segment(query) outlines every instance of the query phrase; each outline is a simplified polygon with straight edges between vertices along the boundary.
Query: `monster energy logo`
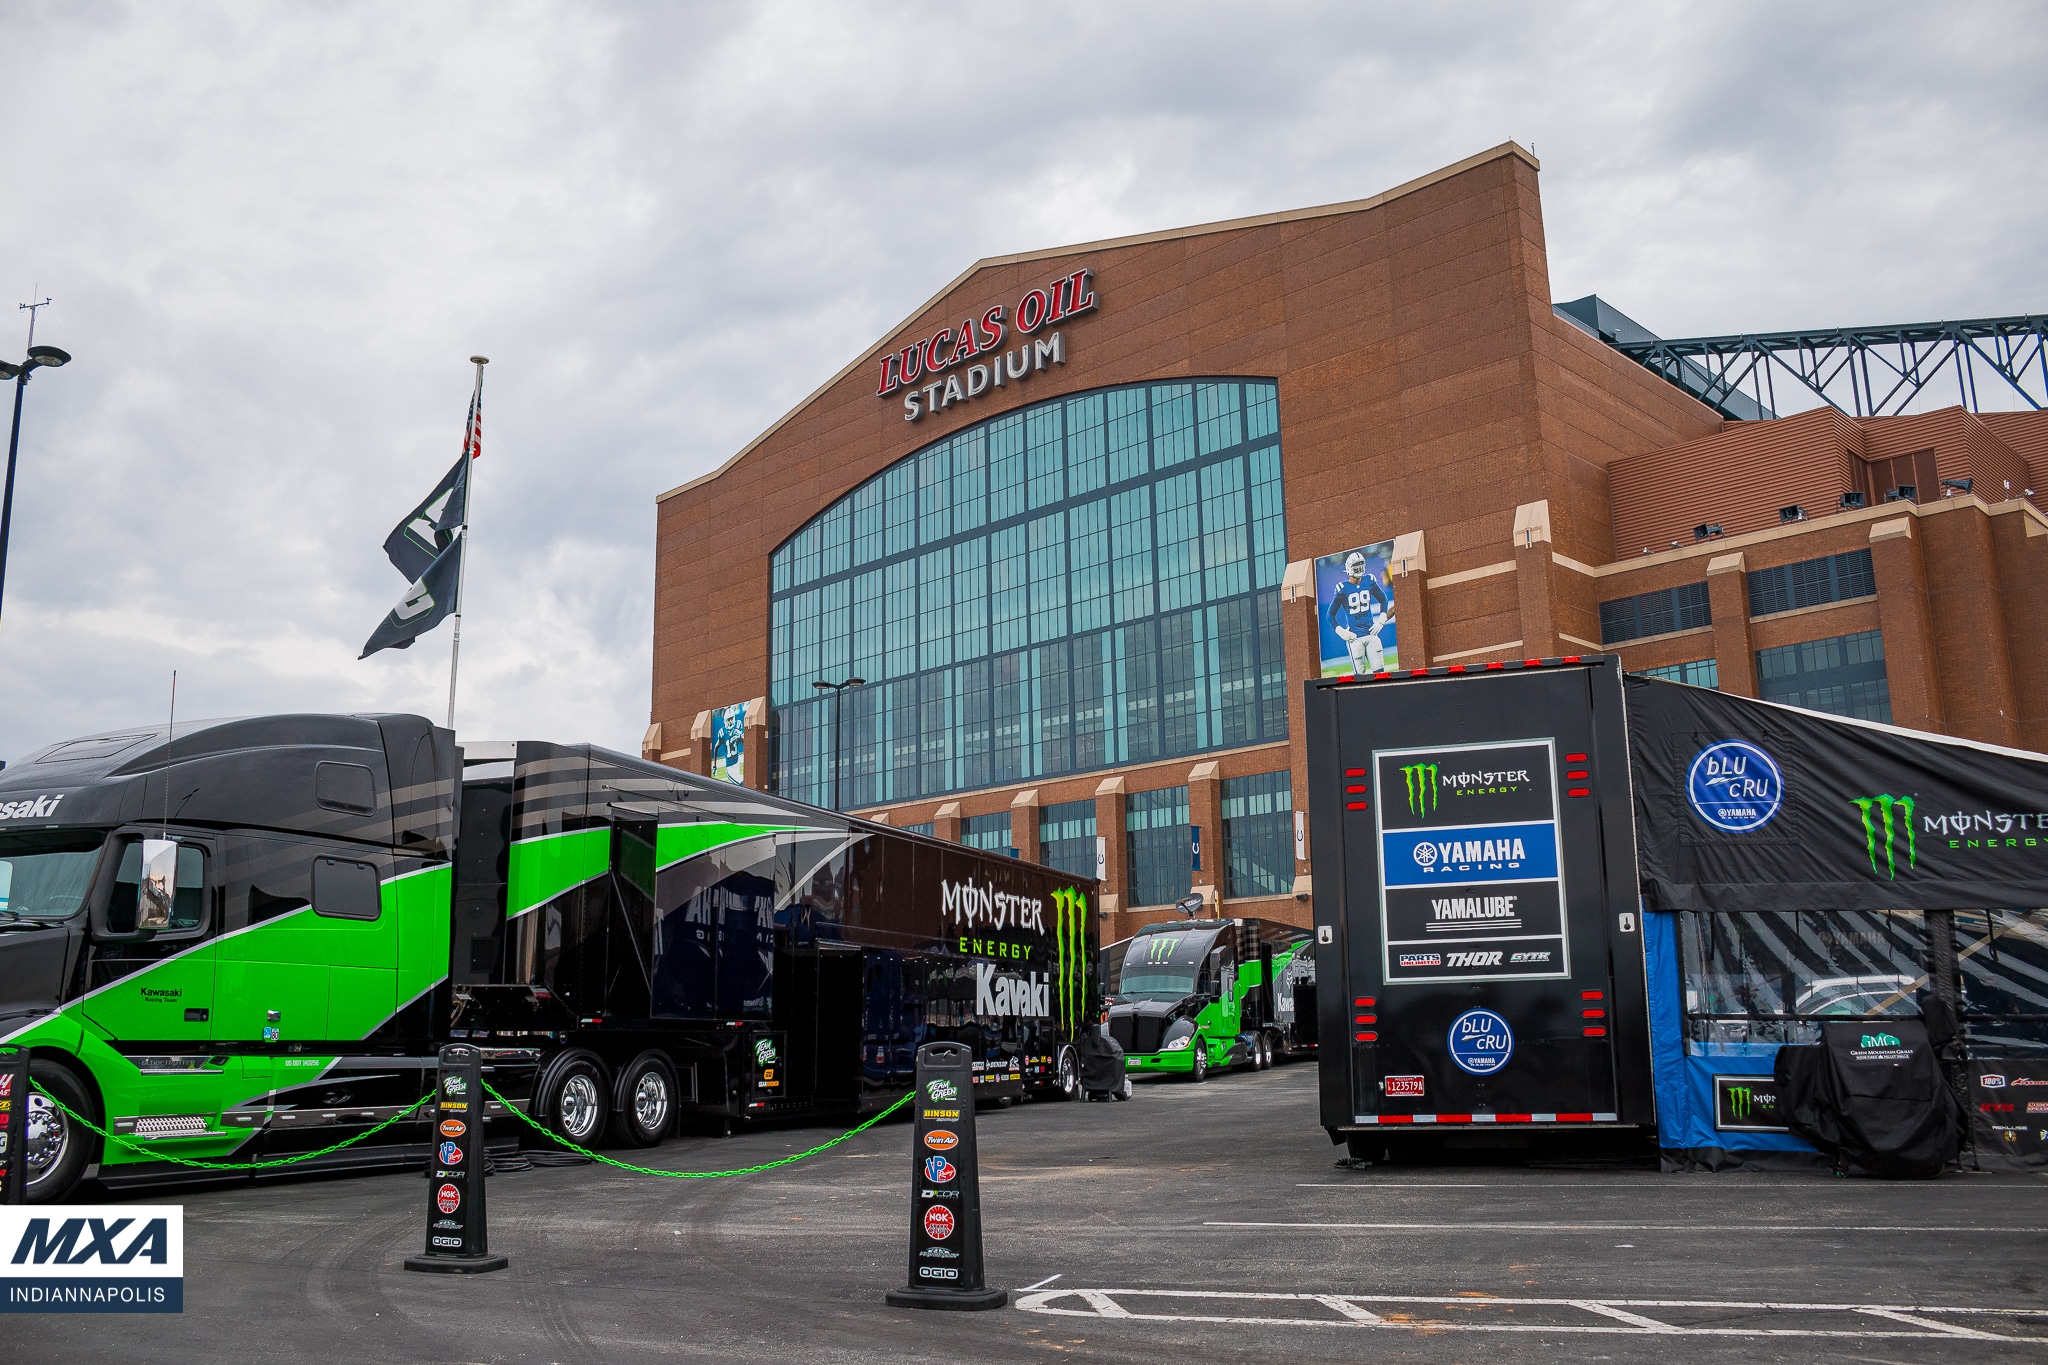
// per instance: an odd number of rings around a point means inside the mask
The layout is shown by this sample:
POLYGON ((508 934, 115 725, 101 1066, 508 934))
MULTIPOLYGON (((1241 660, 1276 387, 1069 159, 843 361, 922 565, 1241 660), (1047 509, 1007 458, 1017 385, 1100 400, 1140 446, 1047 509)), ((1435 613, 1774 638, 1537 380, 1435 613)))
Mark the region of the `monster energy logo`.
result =
POLYGON ((1749 1086, 1727 1086, 1726 1091, 1731 1116, 1739 1120, 1753 1118, 1754 1093, 1749 1086))
POLYGON ((1418 817, 1426 815, 1438 807, 1439 769, 1434 762, 1401 767, 1409 812, 1418 817))
POLYGON ((1055 963, 1058 1017, 1069 1037, 1079 1035, 1087 1002, 1087 900, 1075 887, 1058 889, 1052 895, 1056 957, 1055 963))
POLYGON ((1913 826, 1914 800, 1910 797, 1881 794, 1873 797, 1851 798, 1859 810, 1866 841, 1866 850, 1873 872, 1878 871, 1878 844, 1881 825, 1885 873, 1888 879, 1896 878, 1896 834, 1902 825, 1909 871, 1917 867, 1917 850, 1913 826))

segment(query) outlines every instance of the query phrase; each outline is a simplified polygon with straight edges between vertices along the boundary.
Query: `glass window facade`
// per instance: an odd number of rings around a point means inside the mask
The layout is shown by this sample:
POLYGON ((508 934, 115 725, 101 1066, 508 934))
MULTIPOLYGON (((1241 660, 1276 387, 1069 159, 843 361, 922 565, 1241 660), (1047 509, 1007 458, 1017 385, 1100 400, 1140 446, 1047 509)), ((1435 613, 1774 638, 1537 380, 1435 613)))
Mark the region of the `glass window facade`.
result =
POLYGON ((1243 897, 1288 894, 1293 890, 1294 860, 1290 772, 1278 771, 1222 781, 1222 821, 1226 862, 1225 897, 1243 897))
POLYGON ((1874 595, 1876 591, 1872 554, 1868 547, 1854 551, 1748 572, 1747 583, 1751 616, 1759 616, 1874 595))
POLYGON ((804 801, 830 803, 835 752, 844 806, 863 807, 1286 738, 1286 690, 1278 595, 1286 558, 1276 384, 1260 380, 1195 381, 1105 389, 1045 402, 991 419, 907 456, 816 517, 771 556, 770 681, 771 789, 804 801), (842 743, 834 744, 832 699, 811 686, 852 676, 867 680, 841 698, 842 743))
POLYGON ((1708 585, 1703 582, 1600 602, 1602 644, 1608 644, 1712 625, 1708 585))
POLYGON ((1718 689, 1718 661, 1711 658, 1634 671, 1642 676, 1684 683, 1705 688, 1718 689))
POLYGON ((1845 716, 1889 723, 1892 718, 1881 631, 1868 631, 1762 650, 1757 653, 1760 696, 1767 700, 1845 716))
POLYGON ((1039 814, 1040 862, 1076 876, 1095 877, 1097 870, 1096 847, 1097 833, 1095 803, 1091 800, 1051 804, 1042 807, 1039 814))
POLYGON ((1192 884, 1192 839, 1186 786, 1130 794, 1127 801, 1126 825, 1129 862, 1129 900, 1132 907, 1170 904, 1189 894, 1192 884))
POLYGON ((1006 854, 1012 846, 1011 837, 1012 832, 1011 817, 1007 811, 967 817, 962 822, 960 843, 970 847, 1006 854))

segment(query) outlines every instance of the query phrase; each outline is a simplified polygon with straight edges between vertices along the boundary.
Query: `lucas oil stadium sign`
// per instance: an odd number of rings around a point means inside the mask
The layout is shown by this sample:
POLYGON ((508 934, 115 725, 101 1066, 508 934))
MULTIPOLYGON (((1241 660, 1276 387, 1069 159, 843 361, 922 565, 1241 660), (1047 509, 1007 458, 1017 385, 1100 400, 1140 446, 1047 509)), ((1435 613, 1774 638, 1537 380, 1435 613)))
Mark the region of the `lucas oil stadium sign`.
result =
POLYGON ((1089 283, 1093 270, 1085 267, 1044 286, 1027 290, 1011 313, 1000 303, 881 358, 877 395, 882 398, 901 391, 904 419, 907 423, 1028 377, 1052 364, 1066 364, 1065 341, 1059 330, 1036 336, 1044 328, 1097 308, 1099 299, 1089 283), (1002 349, 1013 325, 1021 343, 1015 350, 1002 349))

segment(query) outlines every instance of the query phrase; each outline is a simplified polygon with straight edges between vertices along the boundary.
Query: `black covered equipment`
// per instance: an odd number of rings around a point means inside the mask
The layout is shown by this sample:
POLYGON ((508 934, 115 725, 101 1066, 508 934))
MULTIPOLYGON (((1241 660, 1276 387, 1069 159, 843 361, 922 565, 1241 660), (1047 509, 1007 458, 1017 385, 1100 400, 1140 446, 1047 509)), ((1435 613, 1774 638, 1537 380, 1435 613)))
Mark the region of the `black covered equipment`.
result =
POLYGON ((1780 1112, 1790 1131, 1832 1158, 1838 1171, 1854 1170, 1894 1179, 1932 1178, 1957 1157, 1962 1128, 1961 1108, 1945 1082, 1924 1022, 1901 1018, 1823 1023, 1820 1045, 1780 1048, 1774 1065, 1780 1112))
POLYGON ((1084 1030, 1076 1043, 1081 1065, 1080 1081, 1083 1091, 1092 1099, 1125 1098, 1129 1092, 1124 1049, 1101 1027, 1084 1030))

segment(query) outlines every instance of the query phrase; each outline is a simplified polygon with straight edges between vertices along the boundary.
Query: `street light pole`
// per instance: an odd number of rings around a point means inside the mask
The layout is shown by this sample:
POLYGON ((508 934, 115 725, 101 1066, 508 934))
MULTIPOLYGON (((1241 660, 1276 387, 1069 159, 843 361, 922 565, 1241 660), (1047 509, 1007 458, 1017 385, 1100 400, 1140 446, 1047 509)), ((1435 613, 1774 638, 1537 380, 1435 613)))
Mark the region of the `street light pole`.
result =
POLYGON ((858 677, 849 677, 837 683, 819 680, 812 683, 815 689, 832 691, 834 698, 834 733, 832 771, 832 810, 841 810, 840 792, 841 746, 841 701, 844 690, 865 685, 865 680, 858 677))
POLYGON ((4 599, 4 589, 22 410, 26 384, 32 371, 38 368, 58 368, 72 359, 68 353, 54 347, 29 345, 23 364, 18 366, 0 361, 0 380, 13 379, 16 387, 4 485, 4 493, 0 493, 0 599, 4 599))

